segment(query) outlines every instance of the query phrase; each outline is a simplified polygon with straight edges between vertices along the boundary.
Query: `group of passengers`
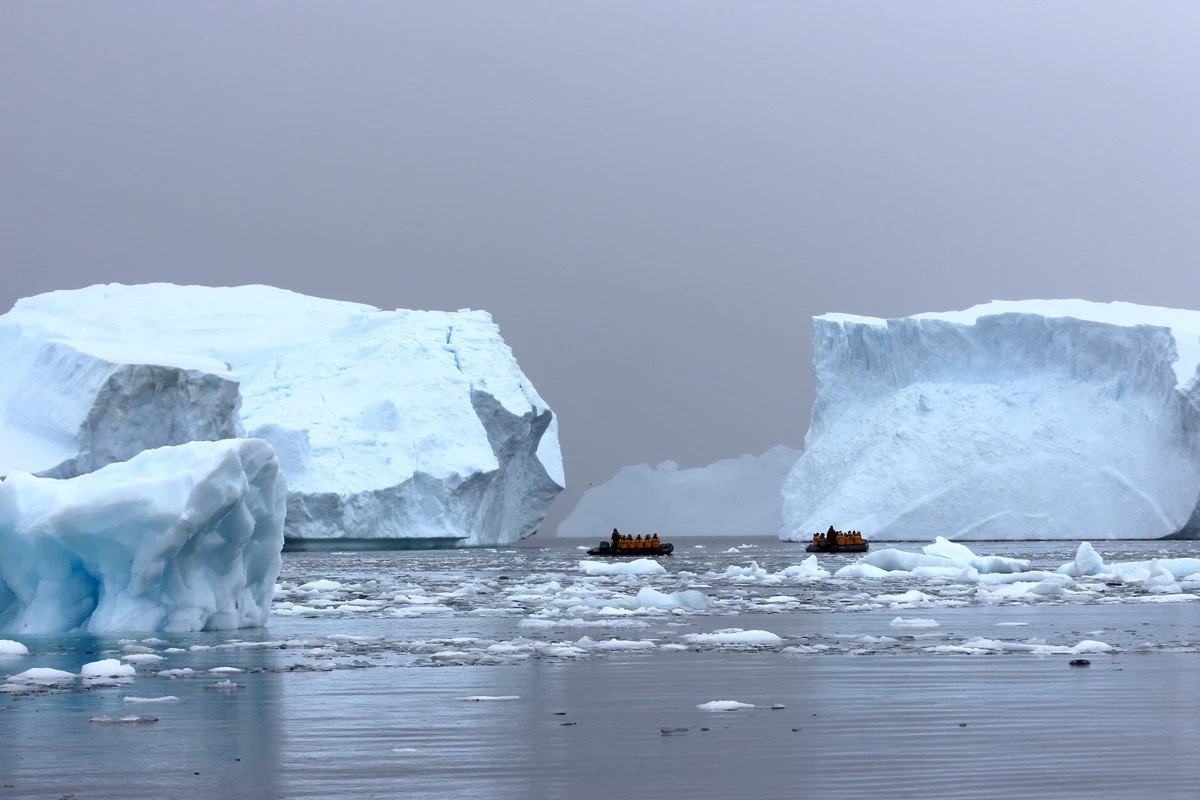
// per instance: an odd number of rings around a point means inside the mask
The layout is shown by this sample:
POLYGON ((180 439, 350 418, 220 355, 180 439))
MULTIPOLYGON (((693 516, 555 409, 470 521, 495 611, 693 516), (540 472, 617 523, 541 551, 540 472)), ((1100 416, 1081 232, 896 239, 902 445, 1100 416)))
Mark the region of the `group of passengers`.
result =
POLYGON ((863 543, 862 533, 858 531, 852 531, 844 532, 835 530, 831 525, 825 534, 813 534, 813 544, 818 547, 859 545, 863 543))
POLYGON ((622 534, 614 527, 610 538, 611 542, 611 547, 615 549, 654 549, 660 547, 660 540, 657 533, 648 534, 643 540, 642 535, 633 536, 622 534))

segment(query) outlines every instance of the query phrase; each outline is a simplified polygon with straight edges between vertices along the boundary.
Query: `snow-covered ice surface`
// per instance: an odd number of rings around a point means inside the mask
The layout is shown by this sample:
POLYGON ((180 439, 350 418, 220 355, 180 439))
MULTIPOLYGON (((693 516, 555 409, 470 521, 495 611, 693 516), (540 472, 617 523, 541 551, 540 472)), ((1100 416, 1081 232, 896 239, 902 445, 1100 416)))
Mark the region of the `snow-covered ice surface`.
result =
POLYGON ((564 481, 556 418, 525 377, 487 312, 382 311, 367 305, 314 298, 266 286, 216 288, 162 284, 127 286, 112 284, 44 294, 22 300, 0 319, 0 476, 16 470, 62 477, 84 473, 152 447, 244 435, 266 439, 275 447, 289 482, 288 537, 295 540, 413 538, 471 545, 508 543, 535 532, 564 481))
MULTIPOLYGON (((198 442, 146 451, 130 459, 66 481, 13 472, 0 485, 0 633, 216 630, 264 625, 281 563, 286 486, 271 446, 260 440, 235 439, 215 442, 198 442)), ((148 649, 140 660, 158 660, 148 649)))
POLYGON ((1021 539, 1152 539, 1177 534, 1200 536, 1200 379, 1200 312, 1067 300, 988 303, 969 310, 886 320, 831 313, 814 319, 814 406, 804 452, 784 486, 784 538, 799 542, 830 526, 863 531, 873 540, 926 540, 935 532, 956 540, 1021 539))
POLYGON ((571 512, 558 526, 557 534, 564 537, 606 538, 613 527, 632 533, 656 532, 663 536, 698 536, 777 535, 782 528, 782 484, 800 455, 799 451, 779 445, 758 456, 745 455, 738 458, 725 459, 701 468, 683 469, 669 461, 652 468, 646 464, 622 467, 610 480, 588 489, 571 512))

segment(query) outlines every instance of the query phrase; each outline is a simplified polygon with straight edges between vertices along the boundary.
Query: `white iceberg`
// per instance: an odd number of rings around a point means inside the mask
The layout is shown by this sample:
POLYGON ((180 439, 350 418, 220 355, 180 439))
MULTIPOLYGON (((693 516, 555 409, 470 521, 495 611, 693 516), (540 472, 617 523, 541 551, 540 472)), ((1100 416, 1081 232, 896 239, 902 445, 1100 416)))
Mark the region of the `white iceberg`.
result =
POLYGON ((405 539, 418 546, 504 544, 535 533, 564 481, 555 416, 529 383, 487 312, 382 311, 372 306, 314 298, 267 286, 224 287, 112 284, 44 294, 21 300, 0 319, 0 476, 16 470, 60 478, 85 473, 151 448, 190 441, 250 435, 273 444, 289 483, 287 537, 298 544, 340 537, 394 545, 405 539))
POLYGON ((200 631, 265 625, 280 565, 287 486, 270 445, 260 440, 200 442, 146 451, 130 459, 69 480, 41 478, 16 471, 0 483, 0 631, 30 633, 140 631, 200 631))
POLYGON ((829 313, 814 319, 814 405, 804 453, 784 484, 784 539, 803 541, 829 525, 862 531, 875 540, 923 539, 938 532, 957 540, 1195 537, 1200 534, 1200 378, 1200 312, 1076 300, 993 302, 964 311, 886 320, 829 313))
POLYGON ((760 455, 721 460, 702 468, 680 469, 670 460, 653 468, 646 464, 623 467, 608 481, 588 489, 568 516, 557 527, 558 536, 606 538, 614 527, 632 532, 656 532, 661 536, 706 536, 777 535, 781 528, 782 484, 801 453, 781 445, 773 448, 760 455))

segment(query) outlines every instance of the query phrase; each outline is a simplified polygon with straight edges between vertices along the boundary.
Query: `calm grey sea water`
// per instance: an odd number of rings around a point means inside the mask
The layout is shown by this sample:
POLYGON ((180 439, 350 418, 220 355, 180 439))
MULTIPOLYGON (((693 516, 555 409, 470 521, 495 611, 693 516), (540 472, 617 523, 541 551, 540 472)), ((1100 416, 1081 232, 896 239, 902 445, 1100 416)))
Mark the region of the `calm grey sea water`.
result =
MULTIPOLYGON (((684 797, 1195 798, 1200 775, 1200 602, 1150 602, 1117 587, 1099 601, 982 605, 961 601, 953 586, 924 586, 934 605, 917 610, 863 609, 863 585, 824 581, 780 585, 714 580, 703 573, 753 559, 773 572, 804 559, 796 546, 747 539, 759 545, 740 554, 721 553, 730 541, 682 551, 664 579, 613 578, 604 591, 701 586, 716 604, 704 614, 613 615, 572 624, 528 625, 550 602, 577 589, 572 545, 461 553, 292 554, 287 559, 281 585, 333 579, 343 587, 310 604, 329 613, 279 617, 265 630, 155 637, 22 637, 32 655, 0 661, 0 677, 35 666, 77 671, 87 661, 145 651, 162 656, 126 685, 0 695, 0 797, 74 798, 639 798, 684 797), (1115 652, 1089 655, 1090 667, 1070 667, 1067 654, 932 655, 927 647, 966 642, 974 637, 1069 646, 1086 639, 1106 642, 1115 652), (734 627, 772 631, 782 642, 760 649, 689 646, 689 634, 734 627), (936 618, 937 629, 896 629, 889 624, 897 615, 936 618), (710 713, 696 707, 711 700, 737 700, 754 708, 710 713), (562 648, 583 638, 614 644, 574 656, 562 648), (153 723, 99 724, 92 717, 153 715, 153 723), (130 706, 123 697, 178 696, 177 702, 130 706), (155 674, 167 669, 195 670, 177 679, 155 674), (239 688, 213 688, 219 680, 233 680, 239 688)), ((1036 544, 975 547, 978 552, 1019 555, 1051 567, 1070 557, 1074 547, 1036 544)), ((1112 546, 1115 557, 1196 556, 1200 544, 1155 542, 1112 546)), ((905 591, 890 582, 865 594, 905 591)))

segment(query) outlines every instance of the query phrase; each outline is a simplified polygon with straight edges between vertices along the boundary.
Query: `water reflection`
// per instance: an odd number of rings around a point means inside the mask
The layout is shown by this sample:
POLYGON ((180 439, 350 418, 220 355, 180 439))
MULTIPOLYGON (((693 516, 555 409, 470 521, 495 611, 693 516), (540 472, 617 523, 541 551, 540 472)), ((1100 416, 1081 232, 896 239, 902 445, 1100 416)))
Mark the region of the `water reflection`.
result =
MULTIPOLYGON (((195 668, 197 675, 175 679, 148 677, 158 666, 119 686, 84 688, 80 681, 64 689, 25 695, 12 695, 0 717, 0 797, 62 796, 67 793, 90 798, 195 796, 271 798, 280 793, 282 679, 275 671, 279 659, 272 649, 203 650, 173 657, 171 666, 195 668), (216 666, 231 666, 244 671, 231 676, 246 688, 231 690, 206 689, 224 676, 202 672, 216 666), (88 721, 97 716, 118 717, 133 714, 156 716, 158 723, 101 725, 88 721), (157 697, 169 694, 179 697, 178 703, 124 704, 124 696, 157 697)), ((18 665, 0 665, 0 672, 37 665, 76 672, 88 661, 118 657, 119 643, 115 638, 89 636, 22 637, 32 653, 18 665)), ((174 646, 217 645, 225 640, 214 635, 199 634, 172 640, 174 646)), ((246 632, 251 638, 266 632, 246 632)))

